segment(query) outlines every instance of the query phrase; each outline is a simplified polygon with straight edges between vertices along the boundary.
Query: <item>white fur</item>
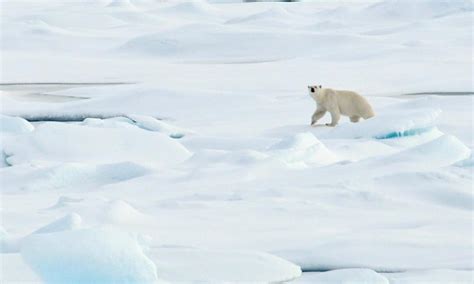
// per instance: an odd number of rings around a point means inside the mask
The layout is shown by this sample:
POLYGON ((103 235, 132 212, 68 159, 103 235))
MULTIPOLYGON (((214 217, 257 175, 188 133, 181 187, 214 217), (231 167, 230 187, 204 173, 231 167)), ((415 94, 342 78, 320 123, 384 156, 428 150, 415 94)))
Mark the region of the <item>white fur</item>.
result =
POLYGON ((360 118, 368 119, 374 116, 374 112, 371 106, 365 98, 353 91, 339 90, 335 90, 328 88, 321 88, 321 86, 309 86, 309 93, 316 102, 317 108, 312 117, 311 125, 314 125, 328 111, 331 115, 331 123, 327 126, 336 126, 340 118, 340 115, 344 115, 350 117, 351 122, 358 122, 360 118))

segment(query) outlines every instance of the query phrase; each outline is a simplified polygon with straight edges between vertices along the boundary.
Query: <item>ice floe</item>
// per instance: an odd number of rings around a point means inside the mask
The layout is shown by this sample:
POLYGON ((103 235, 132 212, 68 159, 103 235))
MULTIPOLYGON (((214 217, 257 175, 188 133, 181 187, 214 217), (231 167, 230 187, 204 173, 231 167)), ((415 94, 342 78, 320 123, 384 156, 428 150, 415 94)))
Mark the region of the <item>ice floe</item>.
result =
POLYGON ((118 282, 158 282, 155 264, 144 254, 142 246, 137 236, 132 234, 110 229, 84 229, 79 230, 30 235, 23 240, 21 251, 22 256, 35 272, 39 274, 43 280, 50 283, 83 282, 101 282, 105 283, 118 282))

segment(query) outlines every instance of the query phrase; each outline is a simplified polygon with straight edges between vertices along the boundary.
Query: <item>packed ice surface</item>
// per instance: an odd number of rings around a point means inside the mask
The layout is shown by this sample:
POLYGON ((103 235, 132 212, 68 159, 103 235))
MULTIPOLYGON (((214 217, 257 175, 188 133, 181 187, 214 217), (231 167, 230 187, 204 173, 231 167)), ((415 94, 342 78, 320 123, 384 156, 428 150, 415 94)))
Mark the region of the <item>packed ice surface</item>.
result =
POLYGON ((472 186, 473 125, 472 120, 472 1, 311 1, 295 3, 222 3, 230 1, 165 1, 139 0, 61 1, 2 1, 1 83, 57 82, 62 83, 116 83, 99 85, 0 85, 1 278, 3 282, 138 281, 286 281, 300 276, 299 282, 413 283, 449 280, 472 283, 472 230, 473 197, 472 186), (307 84, 359 91, 372 104, 377 116, 355 124, 343 117, 335 129, 323 125, 331 120, 328 113, 315 127, 308 126, 316 105, 307 93, 307 84))

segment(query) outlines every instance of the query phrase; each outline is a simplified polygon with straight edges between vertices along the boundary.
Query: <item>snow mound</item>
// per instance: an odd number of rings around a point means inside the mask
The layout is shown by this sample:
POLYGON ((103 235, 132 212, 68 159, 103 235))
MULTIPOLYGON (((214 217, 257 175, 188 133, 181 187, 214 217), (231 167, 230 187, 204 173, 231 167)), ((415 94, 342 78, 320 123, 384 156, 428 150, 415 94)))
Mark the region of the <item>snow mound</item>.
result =
POLYGON ((110 229, 86 229, 45 234, 33 234, 24 239, 21 249, 21 255, 35 272, 39 274, 45 282, 54 283, 95 283, 134 282, 141 283, 157 281, 157 277, 155 264, 144 254, 137 235, 110 229))
POLYGON ((339 161, 338 157, 333 153, 311 133, 307 132, 308 133, 300 133, 283 139, 275 145, 271 146, 268 152, 273 158, 281 161, 288 165, 298 168, 305 167, 309 165, 326 165, 339 161))
POLYGON ((132 224, 141 223, 149 217, 139 211, 126 202, 122 200, 114 200, 109 204, 107 209, 105 213, 105 221, 116 224, 132 224))
POLYGON ((33 232, 33 234, 39 234, 56 232, 72 230, 78 229, 80 228, 82 223, 82 219, 81 216, 76 213, 71 213, 47 225, 40 228, 33 232))
POLYGON ((305 274, 300 278, 291 283, 305 283, 324 284, 328 283, 349 284, 389 284, 388 279, 374 271, 370 269, 339 269, 326 272, 318 272, 305 274))
POLYGON ((150 251, 150 257, 155 261, 160 278, 174 282, 196 283, 257 283, 279 283, 295 279, 301 275, 301 271, 300 267, 290 262, 276 256, 266 253, 247 251, 226 251, 186 248, 159 248, 150 251))
POLYGON ((169 136, 172 138, 178 139, 183 137, 188 134, 192 133, 191 131, 180 128, 164 122, 150 116, 138 115, 128 115, 128 119, 129 118, 139 127, 146 130, 160 132, 169 136))
POLYGON ((14 117, 3 115, 0 114, 0 132, 11 134, 17 134, 30 132, 34 130, 34 126, 30 123, 24 119, 19 117, 14 117))
POLYGON ((141 129, 105 129, 60 123, 44 123, 28 135, 24 135, 5 145, 5 153, 9 156, 6 161, 11 164, 18 164, 36 161, 74 162, 79 163, 83 162, 92 164, 130 162, 155 166, 162 166, 175 164, 181 162, 190 156, 189 151, 176 141, 160 133, 145 131, 141 129))
POLYGON ((374 117, 356 124, 350 123, 341 124, 333 129, 321 135, 324 138, 337 138, 348 139, 353 138, 357 139, 362 138, 388 139, 393 138, 416 135, 431 131, 434 127, 435 121, 441 112, 441 109, 423 108, 418 108, 408 109, 396 108, 391 110, 382 111, 374 117))

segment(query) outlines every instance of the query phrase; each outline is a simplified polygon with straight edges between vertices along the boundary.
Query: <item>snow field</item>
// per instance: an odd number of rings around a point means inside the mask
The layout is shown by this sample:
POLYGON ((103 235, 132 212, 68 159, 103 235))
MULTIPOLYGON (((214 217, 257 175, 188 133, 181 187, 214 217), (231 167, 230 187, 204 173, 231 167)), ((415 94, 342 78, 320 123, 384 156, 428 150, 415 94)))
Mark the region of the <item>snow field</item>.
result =
MULTIPOLYGON (((145 0, 57 1, 44 0, 32 2, 10 1, 2 2, 2 83, 27 82, 128 83, 112 85, 1 85, 0 145, 1 282, 213 282, 276 282, 293 280, 302 283, 472 283, 472 234, 472 97, 450 92, 472 93, 472 1, 421 1, 383 0, 370 2, 222 3, 215 1, 161 1, 145 0), (376 117, 353 125, 344 117, 336 128, 308 126, 315 107, 305 86, 312 84, 359 91, 375 107, 376 117), (402 95, 421 92, 432 95, 402 95)), ((329 122, 328 114, 319 123, 329 122)))

